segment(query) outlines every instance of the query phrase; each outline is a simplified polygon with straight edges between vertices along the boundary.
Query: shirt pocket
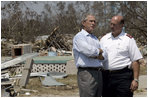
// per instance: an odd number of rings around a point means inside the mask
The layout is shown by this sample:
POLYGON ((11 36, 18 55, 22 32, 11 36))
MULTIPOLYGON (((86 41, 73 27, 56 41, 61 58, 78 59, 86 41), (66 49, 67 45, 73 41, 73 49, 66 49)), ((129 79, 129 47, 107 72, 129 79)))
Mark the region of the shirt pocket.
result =
POLYGON ((128 54, 128 50, 127 46, 118 46, 117 49, 117 55, 120 56, 128 56, 129 52, 128 54))

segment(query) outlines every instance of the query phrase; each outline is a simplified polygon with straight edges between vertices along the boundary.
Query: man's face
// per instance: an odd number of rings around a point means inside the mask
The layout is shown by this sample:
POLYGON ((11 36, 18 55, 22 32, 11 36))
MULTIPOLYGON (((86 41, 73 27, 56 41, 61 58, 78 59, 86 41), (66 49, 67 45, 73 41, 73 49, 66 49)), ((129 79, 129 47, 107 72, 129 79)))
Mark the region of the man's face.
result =
POLYGON ((119 19, 115 17, 116 18, 112 18, 111 20, 110 27, 112 31, 112 34, 115 35, 115 36, 120 34, 122 30, 122 26, 124 25, 120 24, 120 20, 119 19))
POLYGON ((96 26, 96 21, 94 16, 89 15, 88 17, 87 15, 87 20, 82 23, 84 27, 85 30, 89 33, 91 33, 94 29, 96 26))

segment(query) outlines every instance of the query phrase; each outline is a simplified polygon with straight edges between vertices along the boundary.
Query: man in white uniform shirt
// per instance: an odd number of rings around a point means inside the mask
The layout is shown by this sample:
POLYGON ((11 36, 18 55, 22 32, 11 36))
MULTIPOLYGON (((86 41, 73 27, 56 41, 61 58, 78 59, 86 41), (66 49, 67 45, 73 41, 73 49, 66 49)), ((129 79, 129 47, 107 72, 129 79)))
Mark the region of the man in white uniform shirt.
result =
POLYGON ((105 61, 104 64, 105 71, 103 71, 103 97, 132 97, 133 95, 133 91, 135 91, 138 87, 139 70, 140 68, 138 60, 142 58, 142 56, 138 48, 134 39, 123 31, 122 29, 124 25, 124 20, 122 16, 115 16, 111 18, 110 26, 112 31, 101 38, 100 42, 106 50, 106 51, 108 55, 108 61, 105 61))

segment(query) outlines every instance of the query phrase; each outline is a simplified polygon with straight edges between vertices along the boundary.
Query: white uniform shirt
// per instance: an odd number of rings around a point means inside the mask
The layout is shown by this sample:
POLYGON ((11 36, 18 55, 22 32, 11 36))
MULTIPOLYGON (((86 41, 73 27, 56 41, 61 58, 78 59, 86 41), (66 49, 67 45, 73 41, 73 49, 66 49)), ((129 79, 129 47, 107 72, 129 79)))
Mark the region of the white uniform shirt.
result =
POLYGON ((115 70, 122 69, 128 65, 130 67, 132 62, 138 60, 142 58, 142 56, 138 48, 134 39, 135 38, 131 38, 127 36, 125 32, 122 31, 118 36, 114 38, 111 33, 106 34, 104 37, 102 37, 100 42, 106 50, 106 51, 108 55, 108 60, 104 62, 104 68, 108 70, 115 70))

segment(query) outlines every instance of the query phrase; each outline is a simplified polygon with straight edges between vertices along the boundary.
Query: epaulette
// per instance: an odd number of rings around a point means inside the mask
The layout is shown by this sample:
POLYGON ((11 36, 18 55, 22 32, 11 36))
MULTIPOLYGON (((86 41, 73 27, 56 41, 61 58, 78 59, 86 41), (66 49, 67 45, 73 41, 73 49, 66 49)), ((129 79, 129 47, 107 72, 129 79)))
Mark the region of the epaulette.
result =
POLYGON ((129 34, 127 34, 125 35, 132 39, 133 37, 129 34))

